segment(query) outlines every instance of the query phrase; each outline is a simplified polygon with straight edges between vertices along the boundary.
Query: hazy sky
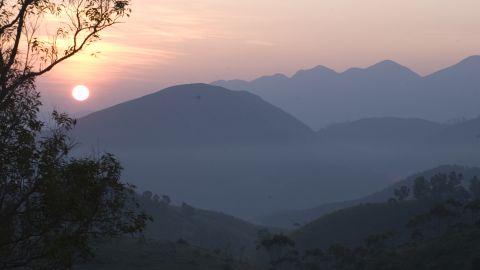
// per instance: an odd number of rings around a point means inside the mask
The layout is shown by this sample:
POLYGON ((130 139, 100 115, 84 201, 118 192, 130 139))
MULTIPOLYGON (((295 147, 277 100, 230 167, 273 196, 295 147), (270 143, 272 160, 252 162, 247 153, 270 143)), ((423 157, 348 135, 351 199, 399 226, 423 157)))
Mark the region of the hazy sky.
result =
POLYGON ((480 0, 209 0, 133 0, 133 17, 104 34, 103 40, 40 80, 40 85, 47 105, 69 110, 70 112, 94 110, 155 91, 174 84, 193 82, 209 82, 220 79, 251 79, 263 75, 282 73, 289 75, 302 68, 309 68, 321 64, 341 72, 351 66, 365 67, 385 59, 394 60, 424 75, 457 62, 463 58, 480 53, 480 0), (88 101, 81 103, 71 100, 70 89, 77 84, 86 84, 92 91, 92 96, 88 101), (92 51, 102 51, 97 58, 89 56, 92 51))

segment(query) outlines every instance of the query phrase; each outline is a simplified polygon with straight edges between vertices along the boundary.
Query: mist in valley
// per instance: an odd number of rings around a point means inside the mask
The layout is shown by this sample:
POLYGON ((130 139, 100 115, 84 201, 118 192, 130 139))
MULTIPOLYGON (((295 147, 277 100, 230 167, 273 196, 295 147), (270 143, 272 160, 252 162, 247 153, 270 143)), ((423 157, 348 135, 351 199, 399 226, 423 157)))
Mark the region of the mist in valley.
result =
POLYGON ((1 1, 0 6, 0 270, 76 269, 81 270, 111 269, 288 270, 335 270, 480 269, 480 69, 478 16, 472 12, 480 7, 476 2, 460 0, 461 4, 417 3, 413 1, 321 1, 275 2, 271 0, 252 2, 179 1, 79 0, 1 1))

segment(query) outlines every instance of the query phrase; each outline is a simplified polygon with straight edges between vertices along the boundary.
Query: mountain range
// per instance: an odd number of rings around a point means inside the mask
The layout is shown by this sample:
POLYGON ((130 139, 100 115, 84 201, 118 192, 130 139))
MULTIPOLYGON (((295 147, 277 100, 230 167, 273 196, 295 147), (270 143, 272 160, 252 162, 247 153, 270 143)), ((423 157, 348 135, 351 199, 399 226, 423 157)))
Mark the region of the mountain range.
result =
POLYGON ((443 164, 476 165, 480 163, 478 152, 480 127, 478 118, 453 124, 443 124, 415 118, 377 117, 328 126, 316 132, 283 110, 246 91, 236 91, 204 84, 192 84, 172 87, 153 94, 93 113, 80 119, 73 135, 81 145, 77 152, 111 152, 117 155, 125 168, 124 179, 138 186, 142 190, 153 190, 204 209, 211 209, 255 221, 273 212, 286 209, 306 209, 327 203, 361 197, 386 187, 412 173, 443 164))
POLYGON ((80 144, 78 152, 87 153, 93 149, 97 152, 110 152, 117 155, 125 169, 124 179, 136 185, 142 190, 153 190, 204 209, 211 209, 250 219, 279 209, 308 207, 340 198, 345 199, 369 193, 372 187, 383 187, 383 175, 355 166, 348 167, 319 159, 312 146, 316 140, 317 134, 304 124, 287 113, 248 92, 228 90, 224 88, 202 84, 193 84, 172 87, 147 96, 96 112, 79 119, 73 135, 80 144), (345 189, 346 184, 353 188, 345 189))
POLYGON ((338 72, 323 66, 319 66, 306 70, 300 70, 290 78, 282 74, 261 77, 252 81, 234 80, 227 81, 223 80, 213 82, 212 84, 235 90, 243 90, 252 92, 296 117, 314 129, 317 130, 333 123, 359 120, 363 118, 383 117, 419 118, 439 122, 444 122, 462 118, 472 118, 480 115, 480 108, 477 103, 480 98, 480 56, 473 56, 463 60, 457 64, 439 71, 427 76, 421 76, 406 67, 389 60, 381 62, 367 68, 352 68, 342 72, 338 72))

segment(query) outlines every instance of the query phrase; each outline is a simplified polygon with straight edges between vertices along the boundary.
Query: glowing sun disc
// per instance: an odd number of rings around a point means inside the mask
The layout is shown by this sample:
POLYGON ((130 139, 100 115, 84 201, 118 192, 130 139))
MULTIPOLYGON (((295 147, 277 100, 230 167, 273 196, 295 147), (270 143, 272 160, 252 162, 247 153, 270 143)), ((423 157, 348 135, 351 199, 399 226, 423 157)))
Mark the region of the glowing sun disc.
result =
POLYGON ((75 100, 80 101, 84 101, 88 99, 90 94, 90 92, 88 88, 86 86, 82 85, 78 85, 74 87, 72 91, 72 96, 75 100))

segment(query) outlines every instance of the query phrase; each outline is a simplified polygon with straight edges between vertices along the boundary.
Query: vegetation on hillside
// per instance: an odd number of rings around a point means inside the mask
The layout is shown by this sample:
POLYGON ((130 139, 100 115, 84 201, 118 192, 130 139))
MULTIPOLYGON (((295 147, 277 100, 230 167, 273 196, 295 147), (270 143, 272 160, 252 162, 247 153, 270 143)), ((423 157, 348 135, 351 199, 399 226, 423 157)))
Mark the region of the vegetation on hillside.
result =
POLYGON ((68 135, 77 122, 65 114, 54 111, 50 123, 46 123, 38 117, 41 104, 40 95, 36 88, 35 79, 49 71, 58 64, 68 59, 99 38, 103 30, 117 23, 120 19, 129 15, 129 0, 81 0, 63 1, 37 0, 5 1, 0 2, 0 269, 70 269, 77 259, 92 257, 92 240, 116 237, 126 234, 134 234, 142 231, 149 217, 140 211, 133 195, 133 187, 121 181, 122 168, 118 160, 110 153, 95 157, 75 158, 70 154, 74 144, 68 135), (47 26, 46 17, 52 21, 48 29, 54 33, 51 38, 42 32, 47 26))
MULTIPOLYGON (((365 209, 372 208, 372 213, 363 212, 363 217, 374 222, 379 219, 379 215, 371 215, 379 207, 387 208, 391 205, 396 205, 400 209, 414 206, 421 207, 429 206, 429 210, 411 215, 405 224, 405 217, 393 215, 391 224, 398 223, 405 225, 399 231, 391 230, 392 227, 386 227, 367 237, 362 245, 348 245, 341 241, 326 248, 305 248, 305 244, 301 242, 305 237, 297 244, 289 237, 284 235, 268 235, 259 242, 259 247, 271 253, 271 269, 353 269, 357 270, 370 269, 478 269, 480 258, 480 239, 480 181, 475 176, 470 182, 468 188, 462 185, 462 175, 453 172, 449 174, 439 174, 427 179, 419 176, 415 181, 412 192, 405 186, 398 188, 396 192, 397 198, 392 198, 387 204, 367 205, 352 209, 360 212, 365 209)), ((344 220, 340 223, 337 219, 333 224, 340 226, 344 224, 350 224, 350 228, 359 227, 368 228, 360 220, 344 220)), ((348 232, 340 229, 339 234, 348 232)), ((313 233, 311 229, 303 234, 313 233)), ((322 219, 332 218, 327 216, 322 219)))
POLYGON ((129 270, 133 269, 150 270, 159 269, 192 270, 249 270, 262 269, 251 265, 245 262, 239 261, 221 252, 213 252, 190 244, 183 241, 169 242, 149 240, 127 239, 122 239, 106 243, 99 243, 96 247, 96 258, 92 261, 80 264, 73 269, 78 270, 129 270))
POLYGON ((179 205, 173 205, 169 197, 165 195, 161 197, 147 190, 139 199, 144 211, 152 217, 153 221, 147 224, 144 234, 146 238, 154 239, 160 241, 174 241, 181 240, 193 245, 202 247, 211 251, 215 251, 230 255, 240 259, 251 258, 255 256, 255 240, 257 239, 258 233, 262 228, 237 218, 217 212, 200 209, 192 206, 186 203, 179 205))

